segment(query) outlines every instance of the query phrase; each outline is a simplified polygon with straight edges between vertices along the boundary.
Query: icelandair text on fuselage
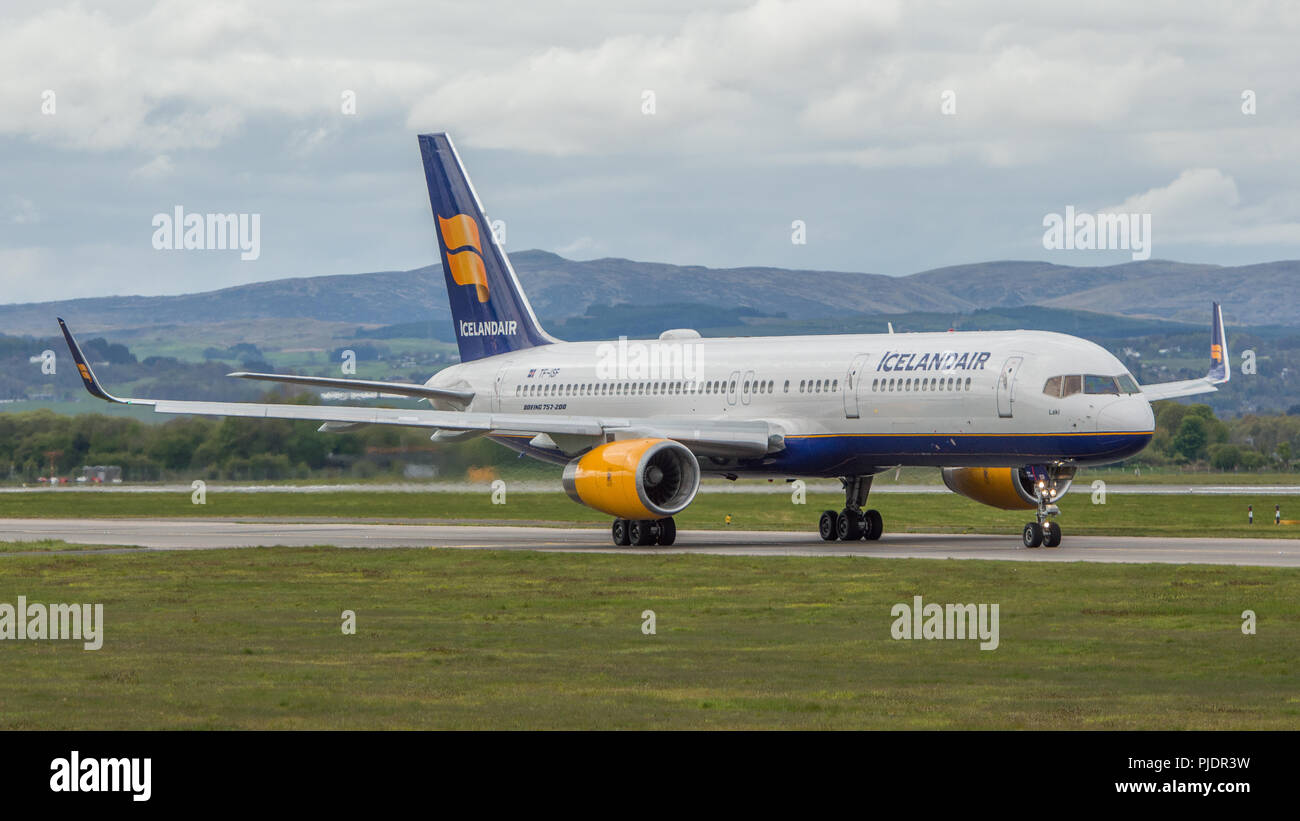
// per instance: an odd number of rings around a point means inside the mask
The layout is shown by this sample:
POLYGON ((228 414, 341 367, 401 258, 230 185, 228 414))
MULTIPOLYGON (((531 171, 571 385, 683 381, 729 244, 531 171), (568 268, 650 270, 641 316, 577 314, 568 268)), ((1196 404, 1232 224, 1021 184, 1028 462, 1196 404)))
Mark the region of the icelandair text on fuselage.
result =
POLYGON ((934 353, 885 352, 877 366, 876 371, 923 371, 952 372, 960 370, 983 370, 987 361, 991 356, 991 352, 961 352, 946 351, 934 353))
POLYGON ((459 336, 464 337, 491 336, 514 336, 517 331, 517 321, 512 320, 502 321, 479 321, 461 320, 459 324, 459 336))

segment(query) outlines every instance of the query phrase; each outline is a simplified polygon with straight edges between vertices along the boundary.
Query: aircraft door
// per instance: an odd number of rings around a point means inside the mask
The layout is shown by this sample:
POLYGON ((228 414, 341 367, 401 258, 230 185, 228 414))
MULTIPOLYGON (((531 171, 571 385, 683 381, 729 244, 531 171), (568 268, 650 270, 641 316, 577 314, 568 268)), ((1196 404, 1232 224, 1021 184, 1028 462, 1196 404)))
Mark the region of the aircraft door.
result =
POLYGON ((859 418, 859 394, 861 378, 865 371, 870 354, 858 354, 852 361, 846 374, 844 395, 844 410, 846 418, 859 418))
POLYGON ((755 372, 751 370, 745 373, 741 387, 741 402, 747 405, 750 403, 751 395, 755 390, 755 372))
POLYGON ((727 386, 727 401, 731 406, 736 404, 740 378, 740 371, 737 370, 732 372, 728 380, 727 386))
POLYGON ((997 385, 997 404, 999 418, 1011 418, 1013 414, 1015 379, 1023 359, 1021 356, 1011 356, 1006 359, 1002 366, 997 385))
POLYGON ((506 389, 505 380, 511 363, 507 361, 498 371, 496 375, 493 397, 493 408, 495 412, 500 412, 503 410, 502 405, 502 399, 506 389))

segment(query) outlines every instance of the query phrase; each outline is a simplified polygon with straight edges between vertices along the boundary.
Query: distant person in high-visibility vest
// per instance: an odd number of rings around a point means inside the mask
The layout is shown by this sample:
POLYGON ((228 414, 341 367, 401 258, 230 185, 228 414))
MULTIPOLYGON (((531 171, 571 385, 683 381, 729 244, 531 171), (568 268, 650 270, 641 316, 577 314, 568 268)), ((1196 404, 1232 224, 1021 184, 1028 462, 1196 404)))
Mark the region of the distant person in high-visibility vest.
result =
POLYGON ((1248 505, 1248 524, 1253 525, 1253 505, 1248 505))
POLYGON ((731 514, 726 514, 724 520, 725 525, 729 526, 732 522, 732 518, 731 514))
POLYGON ((1280 525, 1281 518, 1280 511, 1280 504, 1275 504, 1275 525, 1280 525))

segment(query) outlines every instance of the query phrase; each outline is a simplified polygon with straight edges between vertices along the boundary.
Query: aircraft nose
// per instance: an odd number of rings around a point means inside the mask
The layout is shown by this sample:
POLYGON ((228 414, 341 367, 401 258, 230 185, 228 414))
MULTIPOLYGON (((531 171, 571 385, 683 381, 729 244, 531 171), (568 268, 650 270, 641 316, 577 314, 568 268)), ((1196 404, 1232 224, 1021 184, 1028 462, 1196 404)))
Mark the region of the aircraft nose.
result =
POLYGON ((1148 432, 1154 430, 1154 416, 1149 402, 1142 396, 1127 396, 1108 405, 1101 410, 1097 417, 1098 431, 1148 432))

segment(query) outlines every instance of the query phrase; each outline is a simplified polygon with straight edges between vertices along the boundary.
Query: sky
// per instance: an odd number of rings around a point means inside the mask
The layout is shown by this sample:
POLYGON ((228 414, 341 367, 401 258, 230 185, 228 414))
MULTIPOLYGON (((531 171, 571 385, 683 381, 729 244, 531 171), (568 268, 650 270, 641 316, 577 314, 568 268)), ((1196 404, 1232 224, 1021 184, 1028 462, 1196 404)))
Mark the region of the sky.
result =
POLYGON ((415 134, 449 131, 490 216, 504 224, 507 251, 540 248, 579 260, 612 257, 715 267, 761 265, 902 275, 941 266, 1001 259, 1036 259, 1075 265, 1110 265, 1135 258, 1131 248, 1061 249, 1043 244, 1048 214, 1149 214, 1151 258, 1232 265, 1300 258, 1300 4, 1261 2, 915 2, 737 0, 733 2, 344 2, 340 0, 196 3, 173 0, 70 4, 6 0, 0 23, 0 304, 108 295, 185 293, 287 277, 415 268, 437 260, 433 227, 415 134), (258 219, 258 251, 157 248, 159 217, 242 213, 258 219))

